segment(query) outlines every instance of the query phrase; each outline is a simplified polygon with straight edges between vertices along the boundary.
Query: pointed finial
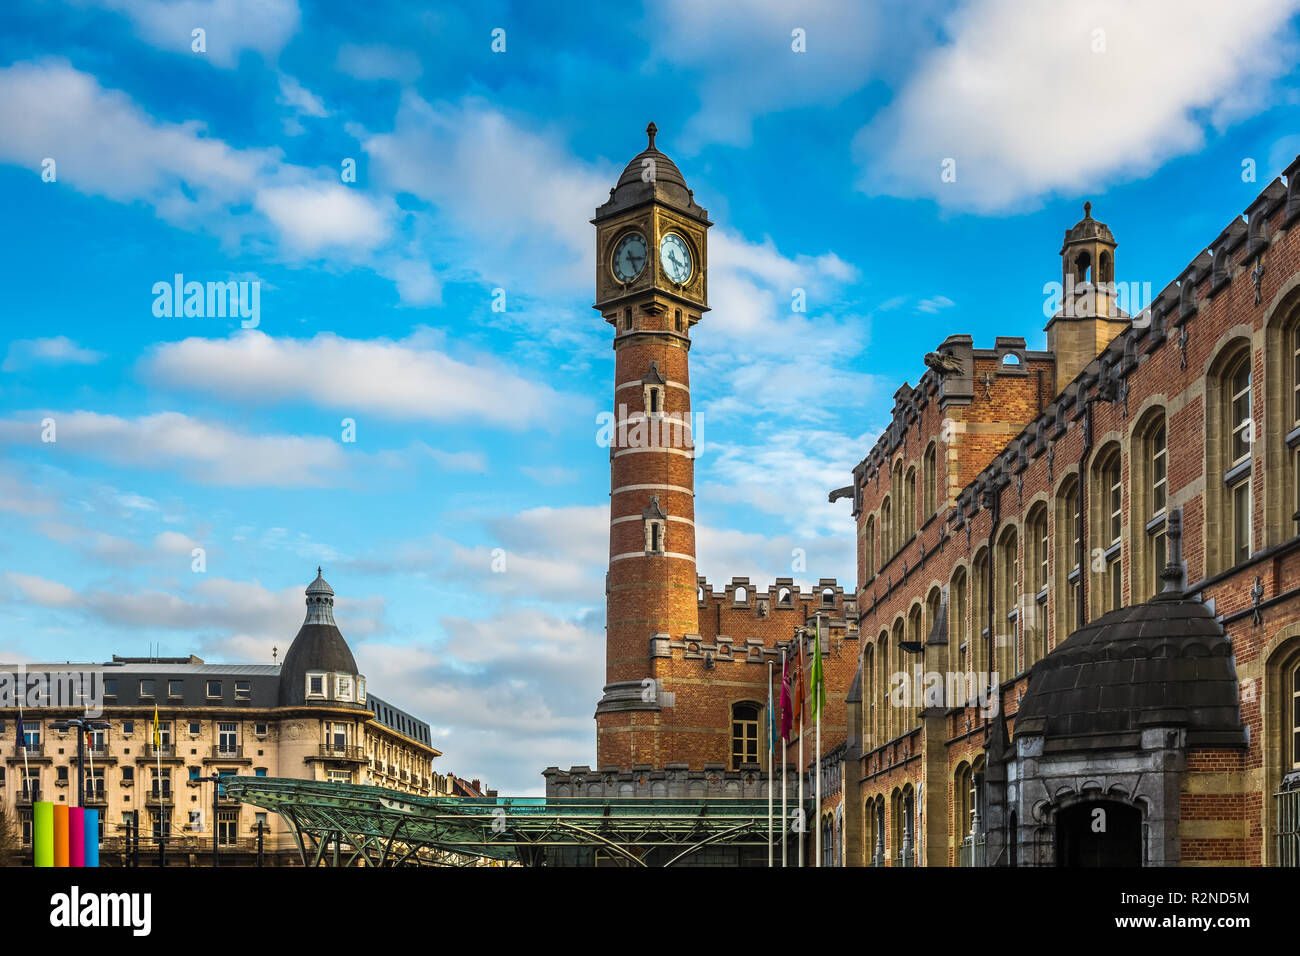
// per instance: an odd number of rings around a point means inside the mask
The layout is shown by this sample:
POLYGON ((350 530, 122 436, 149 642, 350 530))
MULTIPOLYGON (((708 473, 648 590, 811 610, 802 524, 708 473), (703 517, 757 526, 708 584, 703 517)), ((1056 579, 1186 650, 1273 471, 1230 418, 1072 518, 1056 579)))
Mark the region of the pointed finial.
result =
POLYGON ((1091 219, 1091 202, 1086 200, 1084 204, 1085 218, 1087 219, 1091 219))
POLYGON ((318 577, 322 575, 322 570, 321 566, 318 565, 318 577))
POLYGON ((647 149, 652 150, 656 149, 655 142, 655 137, 657 133, 657 126, 653 121, 648 124, 646 131, 648 138, 648 145, 647 149))

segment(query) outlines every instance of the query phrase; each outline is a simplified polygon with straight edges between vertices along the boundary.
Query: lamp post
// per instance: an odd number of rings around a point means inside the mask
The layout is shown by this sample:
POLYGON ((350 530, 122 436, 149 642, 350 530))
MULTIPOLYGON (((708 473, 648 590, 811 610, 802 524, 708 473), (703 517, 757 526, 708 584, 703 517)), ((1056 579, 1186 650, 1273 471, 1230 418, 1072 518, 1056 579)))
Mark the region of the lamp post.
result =
POLYGON ((271 830, 264 821, 259 820, 254 828, 257 834, 257 867, 264 867, 264 835, 271 830))
POLYGON ((213 833, 212 856, 212 864, 214 868, 219 867, 219 828, 218 823, 219 803, 222 775, 215 771, 206 777, 199 777, 194 779, 201 782, 207 780, 213 782, 212 827, 213 833))
POLYGON ((84 807, 85 785, 84 763, 85 737, 87 731, 105 729, 109 727, 109 722, 98 720, 93 720, 83 717, 76 717, 63 720, 51 722, 51 728, 64 732, 71 729, 77 730, 78 750, 77 760, 78 766, 78 807, 84 807))

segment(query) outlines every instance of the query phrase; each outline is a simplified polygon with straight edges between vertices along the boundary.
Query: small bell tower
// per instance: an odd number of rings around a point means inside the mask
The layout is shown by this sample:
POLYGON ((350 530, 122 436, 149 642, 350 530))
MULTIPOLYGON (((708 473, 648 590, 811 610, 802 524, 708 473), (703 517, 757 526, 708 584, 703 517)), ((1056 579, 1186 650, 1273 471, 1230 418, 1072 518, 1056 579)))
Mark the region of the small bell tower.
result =
POLYGON ((1060 253, 1062 261, 1062 287, 1061 308, 1047 325, 1048 348, 1056 357, 1056 388, 1058 392, 1077 376, 1129 323, 1129 316, 1117 307, 1115 292, 1115 251, 1117 244, 1109 227, 1091 216, 1091 202, 1084 202, 1085 216, 1066 232, 1060 253))

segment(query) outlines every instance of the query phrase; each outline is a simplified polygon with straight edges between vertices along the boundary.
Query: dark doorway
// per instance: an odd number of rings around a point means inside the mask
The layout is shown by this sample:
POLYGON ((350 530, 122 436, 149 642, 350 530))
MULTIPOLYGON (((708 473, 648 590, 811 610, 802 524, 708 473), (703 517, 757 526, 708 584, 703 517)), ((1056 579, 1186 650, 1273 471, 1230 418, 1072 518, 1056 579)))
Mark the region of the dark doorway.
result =
POLYGON ((1075 805, 1058 812, 1056 824, 1056 858, 1058 867, 1138 867, 1142 865, 1142 820, 1140 811, 1131 805, 1109 800, 1094 800, 1075 805))

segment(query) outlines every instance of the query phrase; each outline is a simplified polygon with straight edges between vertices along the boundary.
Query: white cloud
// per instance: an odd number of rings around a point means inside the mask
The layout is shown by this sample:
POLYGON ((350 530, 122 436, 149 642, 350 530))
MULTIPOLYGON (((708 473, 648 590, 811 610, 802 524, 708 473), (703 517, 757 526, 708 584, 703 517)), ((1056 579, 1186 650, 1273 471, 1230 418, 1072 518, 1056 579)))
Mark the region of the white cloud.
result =
POLYGON ((192 338, 159 346, 145 362, 146 375, 159 383, 220 393, 223 397, 256 402, 304 400, 351 412, 371 412, 395 419, 445 421, 476 420, 515 429, 541 424, 571 407, 571 401, 553 391, 549 386, 529 381, 483 357, 478 365, 456 359, 416 337, 398 341, 384 339, 354 340, 323 332, 308 340, 273 338, 259 331, 246 331, 224 340, 192 338))
MULTIPOLYGON (((116 588, 73 588, 62 583, 34 575, 9 572, 3 576, 19 600, 44 608, 72 611, 92 621, 115 627, 180 631, 223 656, 236 647, 247 652, 243 655, 229 655, 230 660, 270 659, 270 647, 275 643, 283 656, 305 616, 304 584, 273 591, 258 583, 219 578, 201 578, 189 590, 179 593, 158 589, 129 591, 116 588)), ((336 597, 335 617, 355 652, 361 640, 382 630, 387 601, 381 596, 352 597, 336 597)))
POLYGON ((947 297, 942 295, 938 295, 930 298, 922 299, 917 306, 917 311, 929 314, 935 314, 942 310, 954 306, 955 302, 947 297))
POLYGON ((265 58, 273 60, 297 31, 301 19, 297 0, 83 0, 100 7, 118 12, 129 18, 142 38, 160 49, 194 57, 201 57, 219 67, 230 68, 237 66, 240 53, 245 50, 257 51, 265 58), (206 30, 206 53, 193 53, 191 35, 195 28, 206 30))
POLYGON ((857 134, 854 151, 863 169, 859 185, 870 194, 929 197, 946 206, 983 212, 1017 211, 1052 193, 1073 193, 1148 174, 1169 158, 1200 149, 1208 126, 1222 127, 1273 104, 1269 83, 1292 67, 1296 57, 1295 29, 1287 20, 1300 5, 1296 0, 1244 0, 1230 5, 1213 0, 1185 0, 1174 8, 1162 0, 1096 0, 1067 4, 1026 4, 1017 0, 975 0, 956 12, 945 26, 949 41, 925 57, 896 99, 857 134), (956 182, 941 181, 941 162, 955 159, 956 182))
POLYGON ((102 87, 96 78, 55 57, 0 67, 0 124, 7 132, 0 140, 0 160, 39 172, 46 157, 55 161, 58 180, 84 193, 125 203, 139 201, 150 205, 162 220, 180 228, 211 232, 230 244, 270 235, 282 239, 290 256, 343 251, 354 265, 389 237, 395 207, 389 197, 374 197, 350 190, 337 181, 335 171, 316 171, 284 163, 281 149, 234 148, 211 135, 200 121, 170 123, 156 120, 124 93, 102 87), (258 214, 230 215, 233 209, 252 205, 258 214))
POLYGON ((368 44, 364 45, 347 43, 341 46, 338 52, 335 65, 339 71, 356 79, 368 81, 391 80, 410 84, 420 76, 422 68, 418 57, 413 52, 379 44, 368 44))
POLYGON ((691 153, 710 143, 749 147, 755 120, 769 113, 808 106, 833 107, 861 88, 875 75, 891 67, 885 62, 916 45, 913 36, 918 23, 930 15, 928 5, 893 1, 868 4, 842 0, 805 0, 794 6, 786 0, 738 0, 724 5, 701 3, 696 0, 674 0, 649 7, 641 28, 652 45, 651 65, 661 63, 677 77, 689 74, 700 105, 680 136, 672 136, 673 145, 691 153), (805 52, 794 52, 796 29, 803 31, 805 52))
POLYGON ((281 74, 279 78, 280 95, 277 100, 280 104, 288 106, 299 114, 321 118, 329 116, 329 112, 320 98, 305 87, 295 78, 286 74, 281 74))
POLYGON ((388 238, 390 231, 386 213, 380 208, 382 204, 359 194, 338 183, 314 183, 267 188, 257 192, 254 204, 280 232, 291 251, 312 254, 330 247, 347 247, 359 252, 372 250, 388 238))
POLYGON ((234 486, 316 486, 330 483, 347 464, 340 445, 330 439, 289 435, 255 435, 172 411, 130 419, 82 410, 65 413, 40 412, 0 421, 0 443, 21 444, 43 449, 52 456, 63 454, 84 455, 126 466, 153 468, 178 468, 194 480, 204 483, 234 486), (42 420, 48 416, 55 420, 57 442, 41 442, 42 420))
POLYGON ((51 365, 72 364, 88 365, 97 363, 104 358, 103 353, 82 347, 64 335, 54 337, 11 341, 0 371, 11 372, 36 364, 47 364, 51 365))
POLYGON ((539 295, 545 290, 586 288, 590 283, 591 216, 618 175, 612 167, 583 164, 549 136, 524 129, 488 103, 471 97, 458 104, 430 104, 409 90, 403 94, 392 132, 370 134, 354 128, 370 158, 373 179, 396 192, 408 192, 436 206, 443 226, 456 239, 439 250, 460 268, 506 289, 507 296, 539 295))

